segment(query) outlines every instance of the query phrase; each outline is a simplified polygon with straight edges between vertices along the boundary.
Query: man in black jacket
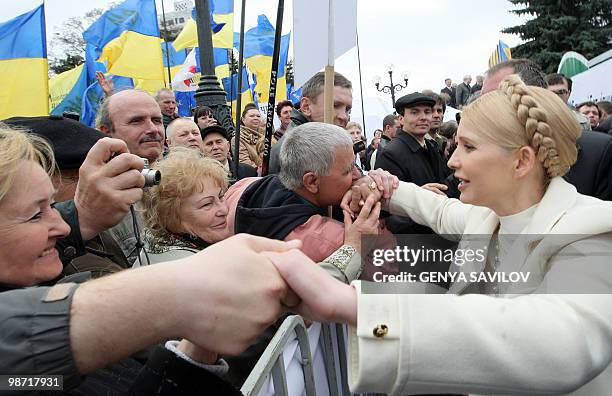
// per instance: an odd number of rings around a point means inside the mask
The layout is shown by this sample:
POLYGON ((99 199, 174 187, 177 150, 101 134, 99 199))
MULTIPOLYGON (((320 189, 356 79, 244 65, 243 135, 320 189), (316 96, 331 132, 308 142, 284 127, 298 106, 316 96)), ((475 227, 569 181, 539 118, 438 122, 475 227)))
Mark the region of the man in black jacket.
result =
POLYGON ((452 81, 450 78, 446 78, 448 79, 445 79, 445 87, 441 89, 440 93, 443 93, 449 96, 449 100, 447 104, 447 105, 451 107, 456 108, 456 92, 455 88, 452 87, 452 81))
MULTIPOLYGON (((396 103, 396 111, 404 118, 403 130, 377 155, 375 169, 381 168, 398 177, 401 181, 414 183, 421 186, 430 183, 442 183, 450 173, 435 141, 425 138, 431 126, 433 108, 436 103, 435 98, 416 92, 399 98, 396 103)), ((403 217, 401 222, 398 216, 391 216, 387 222, 388 228, 394 233, 431 233, 430 229, 412 222, 403 217)))
POLYGON ((470 75, 464 75, 463 82, 458 85, 456 89, 456 101, 457 109, 460 109, 468 103, 468 100, 471 93, 471 87, 470 82, 471 84, 472 79, 470 75))

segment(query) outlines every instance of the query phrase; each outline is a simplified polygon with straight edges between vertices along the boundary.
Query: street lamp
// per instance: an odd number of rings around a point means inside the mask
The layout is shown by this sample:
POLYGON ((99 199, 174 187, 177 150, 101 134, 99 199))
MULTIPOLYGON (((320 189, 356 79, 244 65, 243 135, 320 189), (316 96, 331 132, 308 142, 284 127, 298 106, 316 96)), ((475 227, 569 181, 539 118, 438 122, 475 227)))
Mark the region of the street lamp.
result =
POLYGON ((376 75, 373 79, 373 82, 379 92, 391 93, 392 107, 395 108, 395 92, 398 92, 407 87, 409 78, 409 72, 403 72, 402 77, 404 81, 404 84, 399 83, 394 85, 393 81, 393 77, 394 65, 389 63, 386 67, 386 71, 388 72, 390 81, 389 85, 380 86, 381 82, 381 77, 376 75))
POLYGON ((219 83, 215 73, 214 59, 212 41, 212 35, 210 23, 209 0, 195 0, 196 14, 196 20, 200 53, 201 78, 196 91, 195 96, 197 106, 205 105, 211 108, 214 116, 221 126, 225 128, 230 136, 234 134, 234 125, 232 119, 231 109, 227 105, 225 92, 219 83))

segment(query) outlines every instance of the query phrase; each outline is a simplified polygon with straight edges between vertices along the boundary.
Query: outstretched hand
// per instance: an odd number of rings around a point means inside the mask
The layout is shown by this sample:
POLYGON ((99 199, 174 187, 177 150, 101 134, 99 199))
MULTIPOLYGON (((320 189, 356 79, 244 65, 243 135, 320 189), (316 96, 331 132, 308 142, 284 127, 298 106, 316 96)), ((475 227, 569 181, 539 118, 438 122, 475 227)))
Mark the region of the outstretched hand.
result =
POLYGON ((335 279, 326 272, 300 251, 294 250, 282 255, 277 253, 269 252, 264 253, 272 262, 295 295, 288 294, 291 299, 286 299, 282 302, 290 311, 295 312, 312 321, 325 322, 330 321, 344 323, 355 326, 357 319, 357 296, 354 288, 335 279), (296 300, 295 296, 300 298, 296 300))
POLYGON ((111 76, 107 79, 105 75, 100 71, 96 71, 95 75, 98 82, 101 88, 104 93, 105 97, 109 97, 112 93, 114 86, 113 81, 111 76))

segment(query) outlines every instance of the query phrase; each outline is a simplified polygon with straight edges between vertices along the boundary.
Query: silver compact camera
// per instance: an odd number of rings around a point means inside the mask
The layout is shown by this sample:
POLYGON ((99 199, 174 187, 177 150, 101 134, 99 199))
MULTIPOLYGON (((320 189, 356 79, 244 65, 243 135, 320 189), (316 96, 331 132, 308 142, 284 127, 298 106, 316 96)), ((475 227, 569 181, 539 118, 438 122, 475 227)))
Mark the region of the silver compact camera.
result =
POLYGON ((144 188, 149 187, 159 185, 161 180, 161 173, 159 170, 151 169, 150 168, 148 159, 143 158, 144 162, 144 167, 141 173, 145 179, 145 183, 144 188))

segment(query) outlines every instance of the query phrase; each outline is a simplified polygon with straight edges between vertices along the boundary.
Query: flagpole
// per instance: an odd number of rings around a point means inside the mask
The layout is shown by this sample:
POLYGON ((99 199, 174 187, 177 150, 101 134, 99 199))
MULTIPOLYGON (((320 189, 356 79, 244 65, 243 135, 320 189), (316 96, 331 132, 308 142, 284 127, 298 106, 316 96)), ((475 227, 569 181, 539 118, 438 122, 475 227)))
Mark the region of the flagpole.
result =
POLYGON ((230 109, 233 114, 233 102, 232 97, 234 90, 233 75, 234 77, 234 69, 233 62, 235 61, 234 57, 233 48, 229 49, 228 48, 228 53, 230 56, 228 57, 230 61, 229 67, 230 75, 230 91, 229 95, 230 109))
POLYGON ((278 5, 275 33, 275 39, 273 51, 271 72, 270 77, 270 84, 266 123, 266 130, 265 134, 262 167, 262 176, 267 176, 269 169, 270 150, 274 126, 273 122, 276 97, 277 80, 278 76, 279 58, 282 35, 282 28, 284 8, 284 0, 279 0, 278 5))
POLYGON ((356 45, 357 49, 358 65, 359 74, 360 90, 361 105, 362 113, 362 117, 363 127, 364 133, 367 140, 367 131, 365 122, 364 99, 363 95, 362 72, 361 70, 360 51, 358 35, 358 30, 356 30, 356 45))
POLYGON ((242 105, 242 82, 244 59, 244 41, 245 19, 246 0, 242 0, 241 16, 240 37, 238 69, 238 78, 237 99, 236 118, 235 143, 233 160, 235 169, 233 173, 235 178, 239 180, 239 162, 240 130, 240 120, 242 105))
MULTIPOLYGON (((42 36, 43 42, 45 46, 45 52, 47 47, 46 40, 46 11, 45 9, 46 5, 44 0, 43 0, 42 7, 42 36)), ((46 62, 45 61, 46 67, 46 72, 44 80, 44 85, 45 85, 44 89, 46 93, 46 97, 49 98, 49 86, 48 84, 49 80, 48 76, 49 70, 48 58, 48 54, 45 54, 46 62)), ((49 100, 46 100, 46 113, 49 114, 51 110, 49 104, 49 100)))
MULTIPOLYGON (((167 29, 165 13, 164 0, 161 0, 162 13, 162 17, 164 29, 166 36, 164 39, 164 41, 166 49, 166 53, 167 69, 169 85, 171 86, 172 83, 170 66, 169 51, 168 43, 167 40, 167 36, 168 32, 167 29)), ((164 80, 164 86, 167 87, 167 86, 164 80)), ((163 67, 163 61, 162 63, 162 69, 163 67)))
MULTIPOLYGON (((335 42, 334 31, 334 0, 328 0, 328 42, 327 46, 328 50, 327 62, 324 73, 324 122, 329 124, 333 123, 334 112, 333 99, 334 80, 335 76, 334 70, 335 56, 335 50, 334 46, 335 42)), ((328 206, 328 217, 332 217, 332 206, 328 206)))
POLYGON ((333 22, 334 14, 334 0, 328 0, 328 57, 327 64, 325 68, 324 99, 324 123, 333 123, 333 98, 334 76, 335 49, 334 46, 334 26, 333 22))

